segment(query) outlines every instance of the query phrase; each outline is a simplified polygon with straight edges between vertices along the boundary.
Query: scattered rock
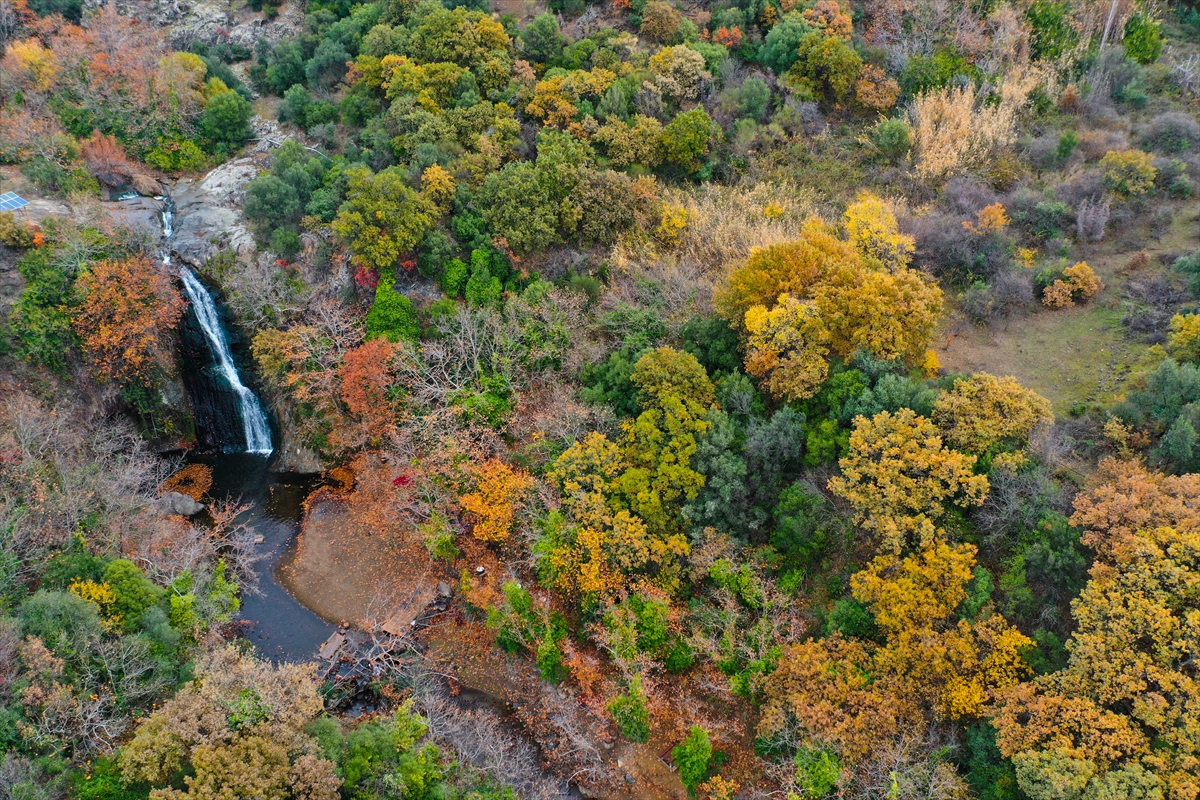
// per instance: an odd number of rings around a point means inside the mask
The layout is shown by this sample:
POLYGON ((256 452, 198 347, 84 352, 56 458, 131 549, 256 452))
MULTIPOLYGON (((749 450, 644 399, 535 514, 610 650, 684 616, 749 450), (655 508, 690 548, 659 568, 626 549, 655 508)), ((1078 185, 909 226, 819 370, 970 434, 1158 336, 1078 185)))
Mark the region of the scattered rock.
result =
POLYGON ((436 591, 439 596, 445 598, 450 598, 453 593, 451 588, 448 583, 441 581, 436 585, 436 591))
POLYGON ((177 492, 169 492, 159 497, 155 504, 160 513, 167 515, 193 516, 203 510, 205 506, 187 495, 177 492))
POLYGON ((251 139, 258 139, 252 143, 248 152, 254 154, 265 153, 278 146, 285 140, 291 137, 282 130, 278 121, 265 118, 256 114, 250 121, 251 133, 251 139))

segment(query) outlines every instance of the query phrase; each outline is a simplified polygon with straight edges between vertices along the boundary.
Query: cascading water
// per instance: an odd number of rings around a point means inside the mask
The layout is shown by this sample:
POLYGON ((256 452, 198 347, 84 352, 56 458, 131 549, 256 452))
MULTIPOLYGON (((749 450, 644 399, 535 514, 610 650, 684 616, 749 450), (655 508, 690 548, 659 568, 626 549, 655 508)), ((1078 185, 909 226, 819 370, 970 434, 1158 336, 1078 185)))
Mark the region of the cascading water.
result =
MULTIPOLYGON (((208 375, 186 375, 196 405, 197 421, 208 432, 208 443, 222 449, 266 455, 274 451, 269 419, 260 400, 252 390, 244 384, 234 362, 234 357, 213 296, 195 274, 186 267, 180 267, 179 274, 200 332, 210 369, 201 370, 208 375), (240 431, 230 431, 227 419, 230 410, 240 421, 240 431)), ((158 198, 163 204, 161 219, 164 242, 174 234, 175 206, 169 197, 158 198)), ((170 249, 164 246, 163 264, 171 265, 170 249)))
POLYGON ((269 420, 258 397, 242 382, 233 361, 233 356, 212 296, 193 272, 185 267, 180 269, 180 276, 219 372, 236 395, 236 404, 241 420, 246 452, 268 455, 273 450, 269 420))

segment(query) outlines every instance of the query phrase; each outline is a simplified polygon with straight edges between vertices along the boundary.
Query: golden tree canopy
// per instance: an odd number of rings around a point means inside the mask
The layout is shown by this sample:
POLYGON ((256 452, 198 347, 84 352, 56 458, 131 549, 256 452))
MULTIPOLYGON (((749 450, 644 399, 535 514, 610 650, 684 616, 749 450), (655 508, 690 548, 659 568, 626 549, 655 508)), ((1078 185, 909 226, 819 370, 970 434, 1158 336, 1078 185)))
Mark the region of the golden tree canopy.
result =
POLYGON ((875 259, 892 271, 908 267, 915 250, 915 239, 911 236, 900 233, 896 217, 891 208, 880 198, 868 191, 862 191, 854 202, 848 206, 843 219, 850 241, 863 256, 875 259))
POLYGON ((939 395, 932 418, 944 432, 946 440, 951 446, 966 452, 981 454, 998 445, 1006 449, 1018 449, 1025 446, 1031 433, 1037 425, 1052 423, 1053 417, 1049 401, 1034 392, 1023 387, 1014 377, 995 377, 987 373, 978 373, 956 382, 952 389, 939 395))
POLYGON ((841 474, 829 480, 829 488, 854 506, 856 523, 880 536, 883 548, 899 553, 907 544, 932 545, 937 535, 936 523, 952 505, 966 506, 982 504, 989 487, 987 476, 973 474, 974 457, 944 447, 939 432, 932 422, 909 409, 901 409, 895 413, 881 412, 871 419, 859 416, 851 436, 848 454, 840 460, 841 474))
POLYGON ((831 346, 835 353, 847 356, 861 348, 884 360, 901 359, 914 364, 920 361, 930 344, 943 307, 944 293, 938 285, 915 270, 899 269, 892 272, 883 270, 859 271, 852 280, 832 282, 814 290, 815 299, 831 335, 831 346))
POLYGON ((1029 673, 1019 654, 1031 641, 997 615, 975 622, 954 617, 973 573, 975 549, 969 545, 953 546, 940 542, 923 552, 903 559, 890 555, 880 556, 852 579, 853 596, 871 608, 883 638, 883 644, 848 639, 838 635, 785 648, 778 669, 766 679, 766 698, 758 733, 770 736, 794 724, 821 745, 833 745, 845 761, 857 763, 901 734, 925 727, 936 720, 980 716, 993 693, 1012 686, 1029 673))
POLYGON ((1022 684, 1005 694, 996 721, 1000 751, 1014 759, 1021 787, 1034 797, 1046 786, 1077 784, 1082 796, 1193 798, 1200 796, 1200 682, 1192 665, 1200 646, 1200 532, 1160 526, 1125 536, 1123 557, 1115 563, 1102 558, 1093 566, 1089 583, 1072 605, 1077 628, 1068 646, 1071 656, 1065 669, 1022 684), (1138 785, 1139 793, 1103 794, 1106 787, 1138 785))
POLYGON ((780 295, 788 294, 798 299, 809 299, 817 286, 838 278, 847 279, 860 269, 859 258, 852 245, 837 238, 816 218, 806 222, 800 240, 753 250, 743 266, 734 271, 716 293, 715 302, 720 313, 733 324, 742 326, 747 310, 756 305, 771 307, 780 295))
POLYGON ((748 333, 746 367, 748 373, 763 380, 764 386, 774 397, 795 400, 805 399, 816 393, 828 374, 829 334, 814 302, 797 300, 789 295, 781 295, 774 309, 769 310, 763 306, 755 306, 746 312, 745 326, 748 333))

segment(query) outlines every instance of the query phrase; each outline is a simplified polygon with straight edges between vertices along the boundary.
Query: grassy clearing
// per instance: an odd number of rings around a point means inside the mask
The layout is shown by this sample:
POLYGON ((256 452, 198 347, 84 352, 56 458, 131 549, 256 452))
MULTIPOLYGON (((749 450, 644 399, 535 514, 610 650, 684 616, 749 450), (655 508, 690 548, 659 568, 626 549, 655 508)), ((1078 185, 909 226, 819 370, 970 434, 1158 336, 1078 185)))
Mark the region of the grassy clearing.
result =
POLYGON ((972 325, 953 309, 943 326, 935 348, 943 368, 955 372, 984 371, 999 375, 1010 375, 1049 399, 1060 416, 1079 403, 1110 403, 1121 396, 1130 377, 1152 368, 1158 362, 1149 344, 1129 334, 1120 322, 1125 312, 1122 299, 1125 286, 1132 277, 1144 278, 1154 273, 1170 276, 1171 272, 1158 261, 1161 254, 1186 252, 1200 245, 1200 206, 1191 201, 1174 203, 1176 213, 1172 225, 1157 238, 1146 224, 1130 231, 1113 231, 1105 242, 1079 249, 1069 261, 1087 260, 1107 286, 1091 305, 1061 310, 1038 309, 1029 314, 987 328, 972 325), (1129 244, 1139 242, 1149 255, 1151 265, 1131 275, 1127 266, 1133 254, 1129 244))
POLYGON ((943 367, 951 371, 967 373, 981 371, 999 375, 1011 375, 1052 401, 1056 414, 1063 414, 1078 403, 1111 403, 1122 391, 1127 378, 1139 369, 1147 358, 1151 346, 1131 339, 1120 324, 1121 308, 1094 306, 1033 314, 993 330, 972 326, 960 320, 951 321, 944 332, 937 353, 943 367))

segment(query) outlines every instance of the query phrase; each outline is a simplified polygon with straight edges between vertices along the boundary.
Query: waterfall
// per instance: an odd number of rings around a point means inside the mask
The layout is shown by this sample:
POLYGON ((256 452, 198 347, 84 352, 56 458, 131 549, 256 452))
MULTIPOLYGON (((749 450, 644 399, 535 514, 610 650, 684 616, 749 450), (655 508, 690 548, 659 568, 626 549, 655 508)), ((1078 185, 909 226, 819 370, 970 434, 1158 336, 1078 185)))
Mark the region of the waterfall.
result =
MULTIPOLYGON (((174 202, 169 196, 159 196, 154 198, 164 204, 160 213, 162 232, 162 236, 164 240, 169 239, 174 234, 174 223, 176 212, 176 207, 174 202)), ((164 257, 164 262, 169 262, 169 254, 164 257)))
POLYGON ((241 420, 246 452, 268 455, 273 450, 269 420, 259 399, 254 392, 243 384, 233 361, 233 357, 212 296, 194 273, 185 267, 180 270, 180 276, 218 370, 225 381, 236 395, 236 404, 241 420))

